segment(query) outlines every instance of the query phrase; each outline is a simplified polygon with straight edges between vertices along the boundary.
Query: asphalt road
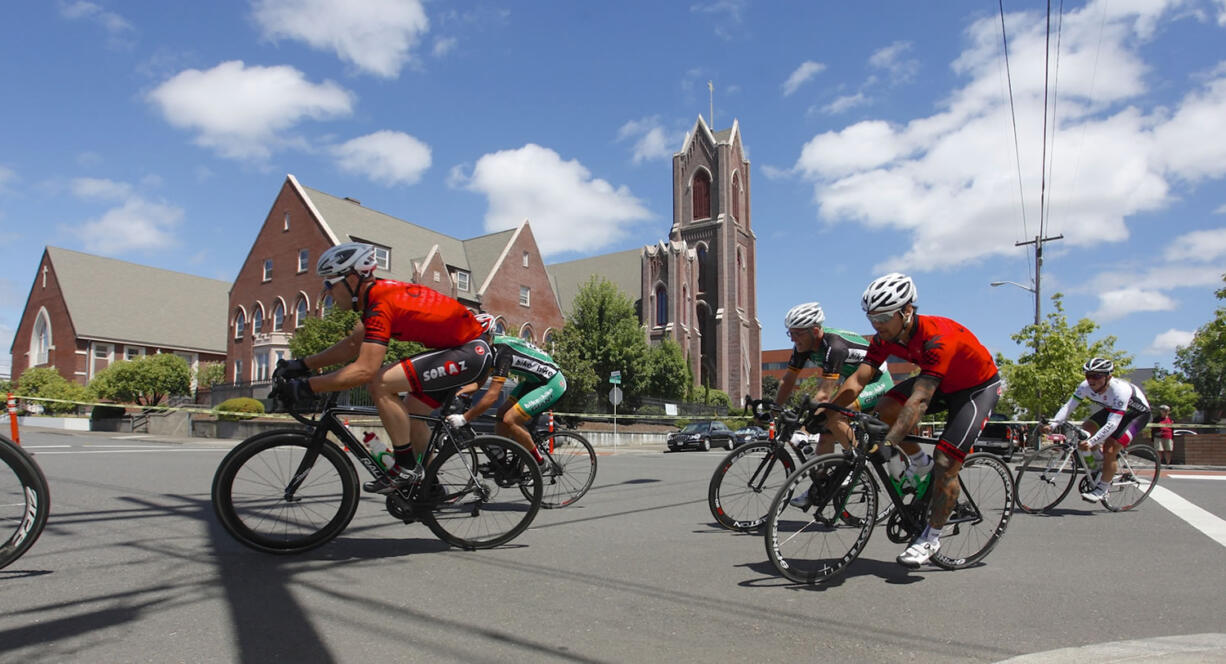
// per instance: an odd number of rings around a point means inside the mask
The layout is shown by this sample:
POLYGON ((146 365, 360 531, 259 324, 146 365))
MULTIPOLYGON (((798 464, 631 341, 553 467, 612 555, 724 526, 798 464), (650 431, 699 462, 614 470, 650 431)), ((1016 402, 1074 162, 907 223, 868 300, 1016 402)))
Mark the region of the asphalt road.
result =
POLYGON ((1146 661, 1220 661, 1226 656, 1226 565, 1222 564, 1226 538, 1210 536, 1226 516, 1226 495, 1220 473, 1196 471, 1193 478, 1165 478, 1160 488, 1177 498, 1152 499, 1133 513, 1113 514, 1070 496, 1050 517, 1016 514, 1003 541, 981 566, 951 573, 931 567, 909 572, 892 562, 900 549, 879 531, 844 579, 823 587, 794 586, 775 575, 760 538, 716 528, 706 506, 707 481, 723 451, 675 453, 638 449, 603 450, 596 485, 576 506, 542 512, 530 529, 503 549, 472 552, 448 549, 422 525, 394 522, 375 498, 364 499, 352 524, 338 539, 306 555, 276 558, 237 545, 216 523, 209 501, 210 478, 229 444, 201 440, 173 441, 27 429, 21 435, 51 481, 53 510, 48 527, 29 554, 0 573, 0 661, 41 662, 600 662, 999 661, 1032 654, 1026 661, 1113 661, 1139 656, 1146 661), (1198 526, 1170 510, 1188 511, 1186 503, 1200 509, 1198 526))

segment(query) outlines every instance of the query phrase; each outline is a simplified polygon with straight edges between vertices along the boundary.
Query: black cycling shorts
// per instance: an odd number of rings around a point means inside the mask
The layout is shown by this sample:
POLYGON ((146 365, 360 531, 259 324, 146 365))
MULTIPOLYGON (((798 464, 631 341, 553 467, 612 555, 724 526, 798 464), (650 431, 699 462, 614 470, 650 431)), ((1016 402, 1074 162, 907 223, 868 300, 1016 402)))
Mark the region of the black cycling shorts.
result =
POLYGON ((450 391, 473 382, 483 382, 493 364, 493 354, 485 339, 476 339, 461 346, 440 350, 428 351, 414 355, 402 361, 401 365, 410 384, 410 393, 427 405, 437 408, 450 391))
MULTIPOLYGON (((1135 438, 1137 433, 1143 430, 1149 422, 1151 413, 1147 411, 1138 411, 1131 410, 1126 411, 1117 427, 1108 438, 1117 440, 1124 448, 1135 438)), ((1087 419, 1093 422, 1101 429, 1111 412, 1106 408, 1102 408, 1087 419)))
MULTIPOLYGON (((929 412, 948 411, 944 430, 936 448, 960 462, 969 454, 980 433, 990 417, 1001 393, 1001 382, 998 375, 976 386, 948 394, 934 393, 928 407, 929 412)), ((899 383, 885 395, 903 403, 909 398, 919 375, 899 383)))

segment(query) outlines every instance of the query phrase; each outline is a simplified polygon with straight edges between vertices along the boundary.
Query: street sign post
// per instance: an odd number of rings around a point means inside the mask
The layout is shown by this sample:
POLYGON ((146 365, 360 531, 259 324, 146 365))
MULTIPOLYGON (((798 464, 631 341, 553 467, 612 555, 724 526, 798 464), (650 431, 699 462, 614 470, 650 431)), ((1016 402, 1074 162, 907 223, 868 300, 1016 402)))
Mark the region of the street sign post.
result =
MULTIPOLYGON (((613 432, 614 446, 617 447, 617 406, 622 402, 623 396, 622 390, 615 384, 609 394, 609 398, 610 402, 613 406, 613 432)), ((620 377, 619 372, 614 372, 614 376, 620 381, 620 377)), ((612 381, 613 376, 610 377, 612 381)))
POLYGON ((609 379, 609 383, 616 385, 619 385, 621 382, 621 371, 611 371, 609 379))

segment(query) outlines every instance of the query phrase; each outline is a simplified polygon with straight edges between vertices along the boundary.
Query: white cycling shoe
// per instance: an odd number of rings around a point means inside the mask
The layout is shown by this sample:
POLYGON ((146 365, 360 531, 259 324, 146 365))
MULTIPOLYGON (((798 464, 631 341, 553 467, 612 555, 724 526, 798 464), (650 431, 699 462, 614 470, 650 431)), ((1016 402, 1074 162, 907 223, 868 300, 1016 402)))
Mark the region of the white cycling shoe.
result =
POLYGON ((899 564, 905 567, 913 569, 919 568, 923 564, 929 561, 930 558, 937 553, 940 547, 940 541, 918 540, 912 544, 902 553, 896 559, 899 564))

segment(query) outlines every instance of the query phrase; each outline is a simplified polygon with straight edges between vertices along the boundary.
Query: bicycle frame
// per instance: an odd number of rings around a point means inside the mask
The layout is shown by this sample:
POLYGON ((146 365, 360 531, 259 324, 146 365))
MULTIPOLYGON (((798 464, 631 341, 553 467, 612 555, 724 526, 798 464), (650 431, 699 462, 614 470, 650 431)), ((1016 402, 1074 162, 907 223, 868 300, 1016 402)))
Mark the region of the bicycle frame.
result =
MULTIPOLYGON (((297 421, 311 429, 311 442, 293 477, 285 490, 285 499, 293 502, 295 493, 306 479, 330 433, 336 436, 345 446, 376 479, 383 478, 391 479, 388 473, 378 463, 369 449, 361 443, 343 421, 344 415, 371 416, 378 417, 377 409, 369 406, 338 406, 336 402, 340 393, 333 392, 326 396, 318 418, 313 419, 292 408, 288 409, 289 414, 297 421)), ((426 459, 441 448, 443 439, 454 440, 456 432, 444 419, 426 415, 409 414, 411 418, 431 422, 431 437, 426 449, 426 459)), ((445 397, 441 408, 444 413, 455 395, 454 391, 445 397)), ((410 489, 394 489, 394 493, 405 499, 409 498, 410 489)))
MULTIPOLYGON (((832 500, 839 496, 843 481, 849 477, 858 477, 871 467, 877 476, 883 489, 895 507, 887 527, 888 537, 897 543, 909 541, 923 531, 928 524, 929 503, 934 490, 930 483, 922 495, 899 489, 876 450, 879 444, 871 441, 868 433, 863 430, 862 413, 840 408, 831 404, 820 404, 820 407, 830 407, 847 416, 853 429, 854 444, 841 454, 852 459, 852 463, 843 472, 831 477, 827 485, 827 490, 816 496, 814 513, 818 513, 832 500), (915 496, 910 502, 906 502, 907 496, 915 496)), ((970 509, 950 514, 943 528, 982 521, 981 511, 959 475, 959 490, 970 509)), ((904 440, 917 443, 935 443, 934 439, 908 435, 904 440)))

